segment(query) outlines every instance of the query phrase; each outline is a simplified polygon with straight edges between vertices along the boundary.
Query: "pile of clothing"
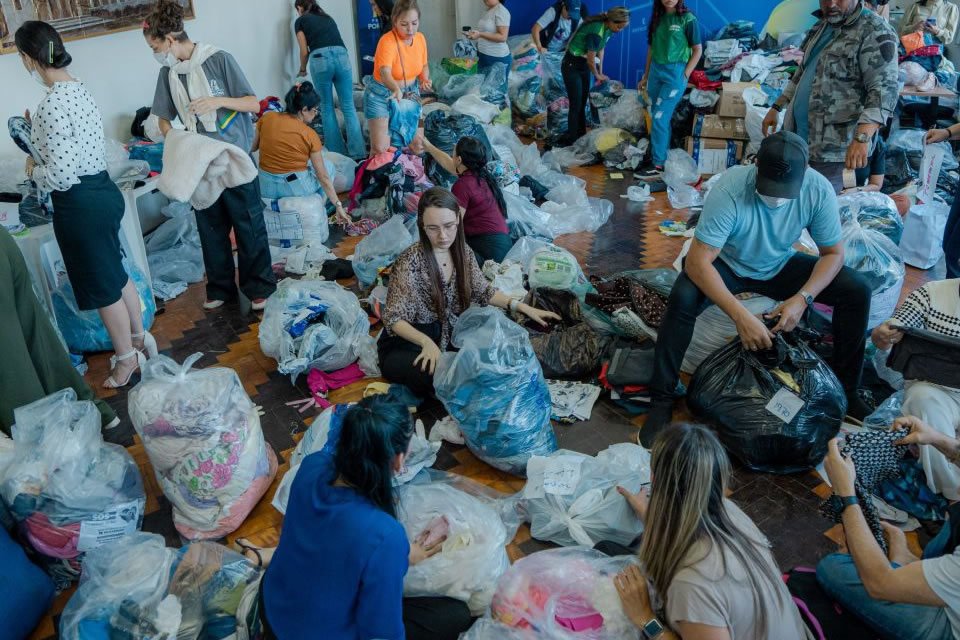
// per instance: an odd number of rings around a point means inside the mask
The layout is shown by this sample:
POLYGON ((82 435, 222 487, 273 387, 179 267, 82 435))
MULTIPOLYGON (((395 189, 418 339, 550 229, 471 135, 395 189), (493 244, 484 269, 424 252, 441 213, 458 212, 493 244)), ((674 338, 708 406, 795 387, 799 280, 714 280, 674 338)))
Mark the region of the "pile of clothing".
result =
POLYGON ((312 367, 328 372, 341 369, 359 360, 361 368, 369 375, 379 375, 376 346, 369 334, 370 327, 367 315, 360 306, 357 296, 334 282, 318 280, 299 280, 285 279, 279 283, 276 291, 268 300, 260 326, 259 337, 261 349, 264 354, 278 361, 278 372, 291 375, 293 381, 301 373, 312 367))
POLYGON ((256 614, 257 595, 262 572, 240 554, 213 542, 195 542, 177 550, 166 547, 162 536, 150 533, 136 533, 121 540, 110 550, 98 550, 89 554, 80 586, 67 604, 60 618, 59 635, 64 640, 92 640, 96 639, 127 640, 232 640, 255 637, 260 630, 259 618, 256 614))
POLYGON ((355 248, 352 262, 353 268, 361 287, 368 287, 376 281, 380 270, 393 264, 399 254, 415 242, 414 236, 406 229, 404 216, 396 215, 374 230, 360 241, 355 248))
POLYGON ((644 414, 649 410, 652 399, 650 385, 652 381, 654 346, 653 340, 637 341, 627 337, 618 337, 612 342, 604 356, 599 377, 601 383, 610 393, 611 400, 632 415, 644 414))
POLYGON ((160 211, 169 218, 145 238, 145 244, 154 293, 163 300, 170 300, 184 292, 189 284, 203 281, 205 273, 202 251, 195 214, 189 204, 173 202, 160 211))
POLYGON ((35 561, 51 575, 58 590, 64 589, 80 575, 85 553, 103 547, 108 554, 122 538, 140 529, 144 513, 145 493, 139 470, 132 457, 123 447, 102 442, 100 413, 91 401, 77 401, 76 391, 68 388, 14 410, 15 424, 12 429, 14 448, 9 464, 0 473, 0 495, 24 540, 33 552, 35 561))
POLYGON ((839 196, 837 202, 842 224, 854 218, 863 228, 878 231, 887 237, 895 244, 899 245, 903 233, 904 223, 894 200, 888 195, 876 192, 858 192, 839 196))
POLYGON ((530 340, 546 378, 575 379, 592 378, 600 369, 602 356, 607 347, 607 339, 599 334, 585 321, 579 300, 572 291, 547 287, 541 287, 532 289, 530 304, 538 308, 557 313, 561 318, 560 322, 545 327, 531 321, 526 322, 526 326, 530 332, 530 340))
POLYGON ((181 365, 163 355, 152 358, 143 367, 142 380, 129 394, 130 418, 152 463, 159 487, 173 506, 174 524, 179 533, 188 540, 218 539, 237 529, 269 487, 276 473, 278 462, 272 448, 264 441, 257 407, 252 403, 235 371, 221 367, 190 370, 203 354, 196 353, 181 365))

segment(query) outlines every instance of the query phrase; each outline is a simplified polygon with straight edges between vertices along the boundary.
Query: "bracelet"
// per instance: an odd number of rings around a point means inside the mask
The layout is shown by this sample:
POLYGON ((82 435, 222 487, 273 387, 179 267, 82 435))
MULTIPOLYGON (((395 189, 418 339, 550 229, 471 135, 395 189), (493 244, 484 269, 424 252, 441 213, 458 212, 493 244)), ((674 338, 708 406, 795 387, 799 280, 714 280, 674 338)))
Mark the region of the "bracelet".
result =
POLYGON ((516 312, 519 305, 519 301, 515 299, 511 299, 508 303, 508 310, 515 313, 516 312))

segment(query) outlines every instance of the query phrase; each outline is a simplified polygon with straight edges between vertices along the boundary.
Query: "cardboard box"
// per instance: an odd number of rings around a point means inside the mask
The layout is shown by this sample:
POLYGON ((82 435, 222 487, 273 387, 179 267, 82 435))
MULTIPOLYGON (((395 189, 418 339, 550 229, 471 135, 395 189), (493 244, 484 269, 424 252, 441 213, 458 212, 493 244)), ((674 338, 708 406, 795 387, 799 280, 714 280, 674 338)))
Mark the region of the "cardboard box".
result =
POLYGON ((741 118, 724 117, 711 114, 695 114, 692 135, 694 137, 741 140, 750 140, 745 127, 745 120, 741 118))
POLYGON ((743 91, 747 88, 755 84, 751 82, 745 82, 737 83, 723 82, 721 94, 717 109, 717 115, 726 117, 743 118, 746 116, 746 106, 743 96, 743 91))
POLYGON ((706 176, 717 174, 738 163, 743 154, 743 141, 693 137, 686 138, 686 150, 697 163, 701 175, 706 176))

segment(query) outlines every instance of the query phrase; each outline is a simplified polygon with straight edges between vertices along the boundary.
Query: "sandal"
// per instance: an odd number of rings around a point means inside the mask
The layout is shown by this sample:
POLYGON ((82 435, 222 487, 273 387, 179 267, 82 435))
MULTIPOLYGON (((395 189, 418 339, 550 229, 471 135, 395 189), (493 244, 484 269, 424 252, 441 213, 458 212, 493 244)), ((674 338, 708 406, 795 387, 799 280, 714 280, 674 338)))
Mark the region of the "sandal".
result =
POLYGON ((124 387, 129 383, 132 376, 146 361, 142 352, 135 349, 125 354, 120 356, 115 355, 110 357, 111 375, 103 382, 103 387, 113 389, 124 387), (122 381, 116 380, 113 376, 113 372, 120 361, 136 357, 137 362, 136 366, 130 370, 126 378, 122 381))
POLYGON ((147 359, 158 356, 158 350, 156 341, 154 337, 150 332, 146 330, 137 334, 131 334, 131 339, 143 339, 143 349, 146 353, 147 359))
POLYGON ((234 540, 233 545, 245 558, 249 559, 246 552, 252 551, 257 559, 257 568, 263 568, 263 559, 261 554, 262 548, 251 545, 246 538, 238 538, 234 540))

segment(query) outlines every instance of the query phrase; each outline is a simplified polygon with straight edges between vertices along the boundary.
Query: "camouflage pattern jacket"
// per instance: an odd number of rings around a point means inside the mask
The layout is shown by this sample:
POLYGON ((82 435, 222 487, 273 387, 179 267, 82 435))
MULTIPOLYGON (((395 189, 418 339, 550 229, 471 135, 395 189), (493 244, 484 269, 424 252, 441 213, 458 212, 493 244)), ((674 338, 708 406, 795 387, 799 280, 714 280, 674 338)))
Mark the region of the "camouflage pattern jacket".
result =
MULTIPOLYGON (((883 126, 893 114, 898 98, 897 36, 887 22, 858 3, 856 9, 839 25, 834 25, 834 36, 819 55, 809 98, 809 152, 811 161, 830 162, 844 162, 849 144, 853 139, 858 124, 876 123, 883 126)), ((818 10, 813 15, 820 19, 810 30, 801 47, 806 58, 828 24, 818 10)), ((805 66, 801 63, 776 104, 784 108, 792 101, 805 66)), ((793 114, 788 112, 784 120, 786 130, 793 129, 793 114)))

